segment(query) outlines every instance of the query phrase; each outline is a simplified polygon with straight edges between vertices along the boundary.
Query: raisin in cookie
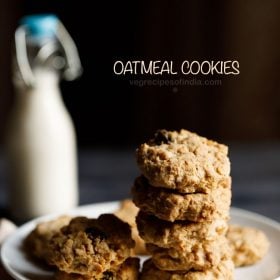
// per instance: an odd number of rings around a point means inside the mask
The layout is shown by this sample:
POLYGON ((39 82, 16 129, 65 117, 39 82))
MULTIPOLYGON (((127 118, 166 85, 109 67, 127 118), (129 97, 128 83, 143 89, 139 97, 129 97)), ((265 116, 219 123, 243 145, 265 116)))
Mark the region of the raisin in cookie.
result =
POLYGON ((139 259, 137 258, 128 258, 127 260, 114 270, 114 269, 106 271, 99 276, 97 277, 84 275, 76 274, 71 273, 71 274, 61 271, 56 272, 55 277, 56 280, 138 280, 139 270, 139 259))
POLYGON ((232 262, 230 259, 226 259, 220 262, 217 266, 201 271, 166 271, 158 269, 153 263, 151 258, 144 263, 142 272, 140 280, 233 280, 233 275, 234 267, 232 262))
POLYGON ((145 177, 147 177, 151 185, 155 187, 163 187, 173 189, 183 193, 203 192, 207 193, 217 186, 218 182, 229 176, 230 172, 230 163, 227 155, 229 150, 226 146, 199 136, 186 130, 181 130, 180 132, 172 131, 160 130, 156 133, 154 138, 139 147, 136 152, 138 166, 145 177))
POLYGON ((36 257, 42 259, 47 259, 49 254, 49 249, 48 245, 50 240, 53 236, 55 234, 59 232, 61 228, 69 224, 69 223, 72 218, 68 216, 61 216, 54 220, 45 222, 39 223, 36 227, 27 237, 25 241, 25 246, 28 252, 29 252, 36 257))
POLYGON ((149 185, 146 179, 142 176, 137 178, 132 189, 133 200, 137 207, 148 214, 152 214, 161 219, 173 222, 177 220, 187 220, 196 222, 211 221, 214 219, 228 219, 231 200, 231 188, 225 188, 224 185, 230 185, 230 179, 225 180, 221 186, 213 190, 208 194, 202 193, 180 194, 170 190, 159 188, 155 188, 149 185))
POLYGON ((132 237, 136 243, 135 247, 133 251, 134 255, 145 255, 146 253, 145 243, 141 237, 139 235, 135 219, 139 211, 139 208, 135 206, 131 199, 127 199, 122 201, 120 207, 114 214, 119 218, 130 225, 132 230, 132 237))
POLYGON ((136 219, 139 232, 140 236, 144 239, 146 243, 151 243, 163 248, 169 248, 173 247, 179 250, 183 248, 188 243, 216 240, 218 238, 225 235, 228 229, 228 225, 227 221, 223 219, 200 223, 196 223, 187 221, 177 221, 173 223, 167 221, 161 220, 151 215, 147 215, 142 211, 140 211, 136 219))
POLYGON ((152 256, 153 262, 159 269, 171 271, 184 270, 204 270, 216 266, 224 259, 231 258, 231 251, 226 238, 225 237, 221 237, 213 241, 208 241, 194 242, 186 243, 182 249, 178 250, 174 248, 162 248, 157 246, 153 244, 146 244, 147 250, 152 256))
POLYGON ((68 226, 62 228, 60 232, 53 236, 50 242, 51 253, 48 259, 49 264, 55 265, 58 269, 68 273, 74 273, 97 277, 106 271, 118 266, 128 258, 131 254, 131 249, 134 247, 135 243, 131 237, 131 230, 129 225, 112 214, 103 214, 97 219, 90 219, 83 217, 78 217, 73 219, 68 226))
POLYGON ((229 230, 227 234, 227 238, 232 249, 233 255, 232 259, 236 267, 250 265, 254 264, 263 258, 266 254, 269 248, 269 242, 266 236, 262 231, 252 228, 248 227, 244 227, 236 225, 230 225, 229 230))

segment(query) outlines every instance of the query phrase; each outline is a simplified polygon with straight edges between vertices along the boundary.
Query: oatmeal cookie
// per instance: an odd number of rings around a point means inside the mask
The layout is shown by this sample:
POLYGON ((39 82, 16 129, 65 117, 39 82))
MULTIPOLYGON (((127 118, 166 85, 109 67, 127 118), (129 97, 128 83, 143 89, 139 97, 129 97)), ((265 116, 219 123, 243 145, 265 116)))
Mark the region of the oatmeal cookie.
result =
POLYGON ((230 172, 230 163, 227 155, 229 150, 226 146, 199 136, 197 134, 184 130, 178 132, 174 131, 159 130, 151 140, 144 144, 140 145, 136 152, 137 162, 141 171, 148 179, 151 185, 155 187, 161 187, 173 189, 179 192, 186 193, 203 192, 208 193, 219 184, 219 182, 229 176, 230 172))
POLYGON ((112 214, 103 214, 97 219, 90 219, 83 217, 79 217, 72 219, 69 225, 61 229, 61 231, 53 236, 50 242, 50 247, 51 253, 48 259, 49 264, 57 266, 58 269, 68 273, 74 273, 97 277, 106 271, 114 268, 118 266, 128 258, 131 254, 131 249, 134 247, 135 243, 131 237, 131 230, 129 225, 112 214))
POLYGON ((48 244, 53 235, 59 232, 61 228, 67 225, 68 225, 72 218, 69 216, 61 216, 57 218, 57 219, 45 222, 39 223, 35 228, 27 237, 25 240, 24 244, 27 251, 36 257, 44 260, 48 258, 49 250, 48 244))
POLYGON ((68 274, 65 272, 61 271, 57 271, 55 275, 55 279, 58 280, 138 280, 139 270, 139 259, 137 258, 128 258, 127 260, 114 270, 110 270, 106 271, 99 276, 97 277, 84 275, 74 274, 68 274))
POLYGON ((141 237, 139 235, 135 219, 139 211, 139 208, 135 206, 131 199, 127 199, 122 201, 120 207, 114 214, 119 218, 130 225, 132 230, 132 237, 136 243, 135 247, 133 251, 134 255, 144 255, 148 252, 146 252, 145 243, 141 237))
POLYGON ((160 219, 173 222, 176 220, 187 220, 196 222, 211 221, 215 219, 228 219, 231 200, 231 191, 229 188, 225 188, 222 186, 230 184, 230 180, 225 180, 221 186, 213 190, 208 194, 201 193, 185 194, 180 194, 170 190, 159 188, 155 188, 149 185, 146 179, 142 176, 137 178, 132 189, 133 200, 137 207, 148 214, 154 215, 160 219))
POLYGON ((253 265, 264 257, 268 251, 269 247, 269 242, 266 236, 262 231, 252 228, 248 227, 244 227, 237 225, 230 225, 227 235, 228 240, 230 245, 232 249, 233 255, 232 259, 236 267, 251 265, 253 265))
POLYGON ((146 243, 151 243, 160 247, 165 248, 176 248, 178 251, 185 247, 185 245, 190 243, 208 241, 215 240, 225 235, 228 229, 228 225, 227 221, 223 219, 200 223, 196 223, 187 221, 177 221, 173 223, 167 221, 161 220, 151 215, 147 215, 142 211, 140 211, 136 219, 139 232, 140 236, 144 239, 146 243))
POLYGON ((144 263, 142 272, 140 280, 233 280, 233 275, 234 267, 232 262, 229 258, 222 261, 215 267, 210 268, 202 271, 167 271, 159 270, 153 263, 151 258, 144 263))
POLYGON ((153 244, 146 244, 147 250, 152 256, 153 262, 159 269, 171 271, 184 270, 204 270, 218 265, 222 260, 227 258, 231 258, 231 251, 226 238, 225 237, 221 237, 213 241, 206 241, 187 243, 185 245, 180 251, 174 248, 162 248, 157 246, 153 244))

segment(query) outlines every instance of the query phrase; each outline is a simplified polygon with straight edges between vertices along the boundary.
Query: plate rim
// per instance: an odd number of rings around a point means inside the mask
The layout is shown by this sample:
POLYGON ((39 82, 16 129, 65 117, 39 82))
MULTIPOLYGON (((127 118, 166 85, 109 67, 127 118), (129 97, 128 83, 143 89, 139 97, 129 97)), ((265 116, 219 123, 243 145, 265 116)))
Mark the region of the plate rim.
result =
POLYGON ((266 224, 270 225, 280 231, 280 222, 277 221, 264 215, 260 214, 256 212, 251 211, 236 207, 231 207, 230 211, 233 213, 237 214, 241 213, 243 217, 249 218, 259 222, 260 220, 265 222, 266 224))
MULTIPOLYGON (((52 219, 61 215, 71 215, 72 212, 74 216, 77 211, 85 211, 89 208, 96 207, 105 207, 109 205, 112 208, 117 208, 121 201, 116 200, 116 201, 101 202, 84 205, 79 206, 71 210, 67 211, 50 214, 44 215, 33 219, 25 223, 17 228, 15 232, 11 234, 8 238, 6 238, 1 247, 0 254, 1 262, 4 268, 9 275, 19 280, 31 280, 20 274, 9 265, 9 261, 7 259, 6 261, 5 252, 11 240, 13 240, 16 236, 35 223, 52 219)), ((266 224, 276 229, 280 234, 280 224, 279 222, 261 214, 247 210, 236 207, 230 207, 230 213, 239 216, 252 220, 256 222, 261 222, 266 224)), ((279 276, 273 280, 280 280, 280 276, 279 276)))
POLYGON ((16 280, 31 280, 20 274, 9 265, 9 261, 7 259, 6 261, 5 252, 6 248, 11 240, 13 240, 15 236, 21 233, 22 232, 24 232, 25 228, 31 227, 31 225, 41 222, 53 219, 61 215, 72 215, 70 214, 75 213, 78 211, 83 211, 89 209, 94 206, 99 207, 105 207, 109 205, 117 208, 120 203, 120 201, 114 201, 101 202, 89 204, 79 206, 68 211, 59 212, 50 214, 43 215, 35 218, 23 224, 17 228, 15 232, 14 232, 9 236, 5 239, 1 246, 0 255, 1 262, 3 266, 6 271, 10 276, 15 277, 16 280))

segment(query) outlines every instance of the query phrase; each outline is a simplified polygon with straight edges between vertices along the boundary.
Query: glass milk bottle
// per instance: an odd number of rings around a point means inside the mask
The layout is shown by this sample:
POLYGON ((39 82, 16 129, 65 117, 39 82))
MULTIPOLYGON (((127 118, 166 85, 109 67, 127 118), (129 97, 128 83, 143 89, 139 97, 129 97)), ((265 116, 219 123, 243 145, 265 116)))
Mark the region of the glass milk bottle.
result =
POLYGON ((16 96, 8 124, 6 142, 9 179, 9 206, 13 217, 19 220, 26 220, 38 216, 55 212, 64 212, 76 206, 78 202, 77 158, 75 132, 71 118, 63 102, 59 87, 59 82, 61 78, 72 80, 78 77, 81 72, 80 60, 74 43, 62 24, 55 15, 34 15, 23 18, 15 34, 15 44, 14 81, 16 96))

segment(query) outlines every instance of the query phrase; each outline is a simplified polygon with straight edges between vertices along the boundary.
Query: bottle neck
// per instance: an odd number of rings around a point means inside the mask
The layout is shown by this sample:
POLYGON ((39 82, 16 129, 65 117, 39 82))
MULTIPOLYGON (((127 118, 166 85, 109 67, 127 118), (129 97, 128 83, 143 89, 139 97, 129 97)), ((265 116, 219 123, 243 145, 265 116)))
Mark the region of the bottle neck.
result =
POLYGON ((34 87, 37 88, 43 89, 46 88, 58 88, 59 80, 59 73, 49 68, 43 67, 36 67, 33 71, 36 83, 35 81, 35 83, 34 87))
POLYGON ((33 69, 33 73, 35 80, 34 84, 30 87, 25 84, 23 80, 19 78, 18 73, 17 74, 14 78, 14 84, 16 89, 19 93, 23 91, 31 91, 35 89, 40 89, 44 91, 45 88, 49 89, 50 88, 57 88, 60 80, 60 77, 58 71, 56 71, 47 67, 41 66, 43 67, 37 67, 33 69))
POLYGON ((63 101, 60 90, 59 85, 59 74, 55 71, 43 67, 39 67, 34 69, 34 75, 36 79, 36 83, 31 87, 27 87, 24 83, 21 87, 16 87, 17 91, 17 97, 15 103, 17 107, 21 108, 23 107, 30 108, 30 106, 39 106, 43 105, 45 107, 51 107, 53 111, 57 106, 63 105, 63 101))
POLYGON ((29 114, 34 115, 34 114, 39 116, 46 113, 55 114, 60 111, 65 109, 65 107, 61 93, 59 85, 59 74, 55 71, 51 71, 47 69, 43 68, 38 68, 33 70, 36 77, 36 82, 33 87, 28 87, 24 85, 16 88, 16 96, 14 106, 14 114, 19 114, 21 115, 26 113, 29 114))

